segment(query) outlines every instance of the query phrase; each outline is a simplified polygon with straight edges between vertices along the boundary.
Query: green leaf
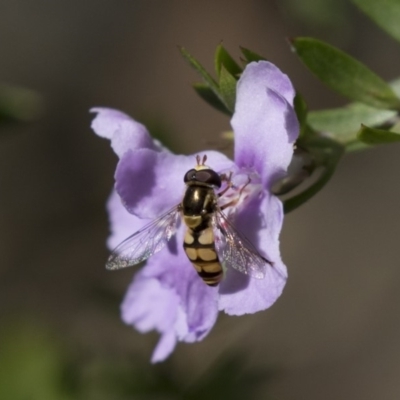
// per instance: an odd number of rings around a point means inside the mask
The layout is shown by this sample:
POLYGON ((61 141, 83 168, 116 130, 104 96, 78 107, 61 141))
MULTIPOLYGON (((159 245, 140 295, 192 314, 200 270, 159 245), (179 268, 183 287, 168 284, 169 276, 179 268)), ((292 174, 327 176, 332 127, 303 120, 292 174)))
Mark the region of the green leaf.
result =
POLYGON ((344 147, 329 138, 315 137, 303 141, 300 146, 310 152, 314 159, 315 163, 318 167, 316 173, 319 171, 319 176, 311 184, 307 186, 298 193, 283 201, 285 214, 292 211, 307 201, 320 191, 331 178, 344 152, 344 147))
MULTIPOLYGON (((377 109, 361 103, 354 102, 344 107, 317 111, 308 112, 307 120, 308 124, 315 130, 330 136, 345 146, 347 152, 356 151, 368 148, 370 147, 359 141, 357 137, 357 133, 361 124, 374 127, 389 123, 393 121, 397 114, 395 111, 377 109)), ((390 85, 396 94, 400 95, 400 78, 390 83, 390 85)))
POLYGON ((361 123, 372 126, 377 126, 382 124, 395 117, 396 113, 395 111, 383 110, 378 109, 359 103, 352 103, 345 107, 309 112, 307 120, 311 127, 317 131, 328 133, 340 142, 344 144, 355 139, 356 135, 361 123))
POLYGON ((391 36, 400 41, 400 4, 399 0, 352 0, 358 7, 391 36))
POLYGON ((360 140, 364 143, 370 145, 385 144, 397 142, 400 142, 400 134, 392 131, 387 131, 387 130, 371 128, 364 125, 362 125, 357 135, 360 140))
POLYGON ((215 54, 215 67, 217 75, 220 76, 222 65, 232 76, 237 77, 241 74, 242 70, 240 66, 236 62, 223 46, 221 43, 217 48, 215 54))
POLYGON ((178 47, 182 55, 189 63, 200 75, 208 86, 214 93, 219 100, 223 103, 225 107, 229 110, 229 106, 225 102, 225 100, 221 94, 217 83, 212 77, 198 61, 193 57, 188 52, 184 47, 178 47))
POLYGON ((348 142, 345 147, 347 153, 353 152, 357 152, 363 150, 369 149, 372 147, 364 143, 359 140, 353 140, 352 142, 348 142))
POLYGON ((390 82, 390 85, 392 89, 399 98, 400 96, 400 78, 398 78, 390 82))
POLYGON ((390 129, 391 132, 400 133, 400 121, 397 121, 390 129))
POLYGON ((210 105, 220 111, 228 115, 232 115, 232 114, 227 108, 225 105, 211 89, 207 84, 200 83, 196 83, 192 85, 198 95, 210 105))
MULTIPOLYGON (((289 198, 304 182, 306 182, 314 172, 317 167, 313 155, 307 150, 302 148, 299 144, 304 142, 304 139, 300 138, 297 142, 291 162, 288 168, 286 176, 282 179, 274 183, 272 187, 272 192, 281 197, 289 194, 289 198)), ((307 132, 307 135, 312 135, 312 133, 307 132)))
POLYGON ((188 53, 186 49, 182 47, 179 48, 179 49, 184 58, 188 61, 191 66, 196 70, 203 79, 206 84, 210 87, 217 96, 219 96, 219 88, 217 83, 212 77, 198 61, 188 53))
POLYGON ((267 60, 264 57, 244 47, 240 47, 241 51, 247 62, 248 63, 255 61, 258 62, 256 61, 267 60))
POLYGON ((295 97, 294 100, 294 107, 300 126, 300 133, 299 135, 300 137, 304 136, 307 131, 307 118, 308 110, 307 105, 303 97, 297 92, 295 97))
POLYGON ((329 87, 339 93, 353 100, 361 102, 377 108, 383 108, 400 109, 400 101, 387 83, 363 64, 342 51, 321 41, 311 38, 300 37, 291 41, 294 50, 306 66, 323 82, 329 87))
POLYGON ((226 105, 229 111, 233 113, 235 105, 236 97, 236 86, 237 82, 235 78, 226 70, 224 66, 222 66, 220 72, 220 82, 219 80, 220 93, 223 98, 226 105))

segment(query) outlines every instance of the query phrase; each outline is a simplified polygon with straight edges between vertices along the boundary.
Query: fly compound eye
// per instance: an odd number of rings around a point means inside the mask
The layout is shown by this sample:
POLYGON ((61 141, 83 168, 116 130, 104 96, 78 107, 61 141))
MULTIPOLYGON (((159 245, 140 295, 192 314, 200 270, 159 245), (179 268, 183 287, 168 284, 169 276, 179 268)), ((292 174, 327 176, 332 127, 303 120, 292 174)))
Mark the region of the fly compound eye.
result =
POLYGON ((190 181, 196 180, 196 172, 198 172, 194 169, 190 169, 185 175, 184 178, 184 182, 186 183, 190 181))
POLYGON ((219 175, 214 171, 210 169, 205 169, 196 172, 195 180, 204 183, 220 188, 221 186, 221 179, 219 175))

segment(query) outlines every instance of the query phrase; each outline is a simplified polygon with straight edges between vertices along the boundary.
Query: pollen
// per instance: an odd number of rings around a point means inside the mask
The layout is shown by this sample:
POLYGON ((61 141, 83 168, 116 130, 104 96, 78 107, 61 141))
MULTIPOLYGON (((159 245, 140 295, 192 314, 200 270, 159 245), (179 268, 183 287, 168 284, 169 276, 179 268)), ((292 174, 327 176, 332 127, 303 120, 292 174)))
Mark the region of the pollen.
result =
POLYGON ((219 199, 218 205, 224 212, 228 217, 233 216, 242 208, 243 208, 248 201, 258 196, 262 191, 262 183, 259 174, 251 170, 243 170, 238 173, 233 173, 231 181, 230 188, 223 191, 225 192, 219 199))

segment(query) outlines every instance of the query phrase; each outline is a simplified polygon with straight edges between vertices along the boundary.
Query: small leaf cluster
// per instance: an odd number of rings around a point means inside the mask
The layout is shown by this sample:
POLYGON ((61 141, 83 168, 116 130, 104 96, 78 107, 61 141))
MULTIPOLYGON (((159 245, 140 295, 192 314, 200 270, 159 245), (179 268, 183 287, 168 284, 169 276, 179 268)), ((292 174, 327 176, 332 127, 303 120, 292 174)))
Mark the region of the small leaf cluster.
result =
POLYGON ((228 115, 232 115, 235 109, 236 93, 236 85, 245 66, 252 61, 264 60, 264 58, 248 49, 241 47, 240 49, 243 55, 242 66, 239 65, 228 52, 221 43, 215 51, 215 71, 218 79, 214 79, 198 61, 183 47, 179 49, 182 55, 199 74, 203 80, 203 82, 196 83, 192 86, 200 97, 213 107, 222 112, 228 115))
POLYGON ((243 55, 242 65, 239 65, 221 43, 216 50, 214 60, 217 79, 215 79, 206 70, 185 48, 181 47, 180 51, 183 56, 189 63, 199 74, 203 80, 203 82, 193 84, 194 89, 201 98, 218 110, 228 115, 232 115, 234 111, 236 96, 236 88, 237 82, 245 66, 249 63, 253 61, 265 60, 266 59, 248 49, 241 47, 240 49, 243 55))
MULTIPOLYGON (((400 141, 400 78, 388 83, 364 64, 345 52, 323 41, 308 37, 297 37, 289 41, 291 48, 305 66, 322 82, 329 88, 352 102, 342 107, 315 111, 309 110, 303 97, 298 92, 293 104, 300 124, 300 134, 295 146, 294 163, 298 168, 289 168, 288 176, 272 188, 276 194, 281 196, 286 213, 293 210, 314 196, 331 178, 342 156, 349 152, 363 150, 379 144, 392 143, 400 141)), ((244 68, 250 62, 266 59, 247 48, 240 48, 242 55, 241 64, 237 63, 221 43, 215 53, 216 80, 210 75, 198 61, 183 48, 179 49, 184 57, 202 78, 202 82, 193 84, 195 91, 210 105, 228 115, 232 115, 234 111, 236 92, 236 84, 244 68)), ((396 40, 400 42, 400 0, 352 0, 354 4, 372 20, 396 40)))

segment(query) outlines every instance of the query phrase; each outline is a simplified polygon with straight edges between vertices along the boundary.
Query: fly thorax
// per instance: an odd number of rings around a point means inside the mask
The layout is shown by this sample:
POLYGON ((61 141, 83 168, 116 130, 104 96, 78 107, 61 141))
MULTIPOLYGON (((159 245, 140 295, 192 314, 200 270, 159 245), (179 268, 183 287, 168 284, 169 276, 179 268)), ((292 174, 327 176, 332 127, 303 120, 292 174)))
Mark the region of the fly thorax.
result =
POLYGON ((192 185, 187 187, 182 203, 182 211, 184 216, 203 216, 207 214, 213 213, 215 209, 216 199, 215 191, 211 188, 203 186, 192 185))

